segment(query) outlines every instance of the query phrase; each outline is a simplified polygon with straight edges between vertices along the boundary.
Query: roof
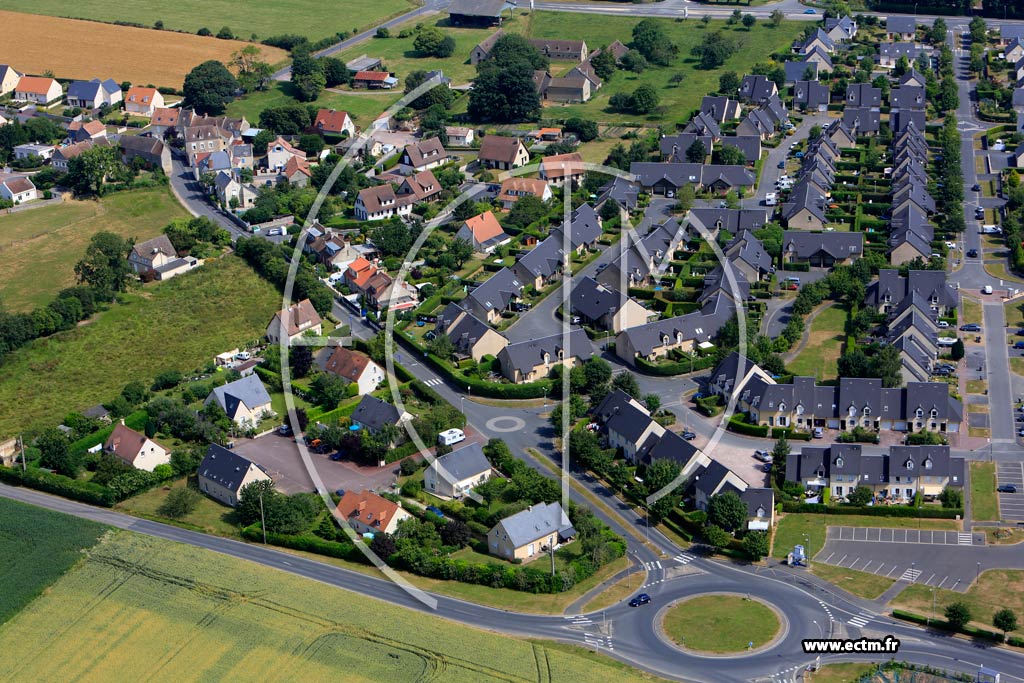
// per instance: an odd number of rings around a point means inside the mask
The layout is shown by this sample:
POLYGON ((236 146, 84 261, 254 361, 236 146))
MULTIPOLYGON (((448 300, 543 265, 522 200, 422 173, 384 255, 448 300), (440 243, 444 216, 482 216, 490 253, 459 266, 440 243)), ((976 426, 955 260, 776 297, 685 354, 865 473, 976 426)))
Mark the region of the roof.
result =
POLYGON ((432 138, 421 140, 407 146, 403 153, 403 159, 408 158, 410 167, 420 168, 448 157, 447 153, 438 137, 432 137, 432 138))
POLYGON ((244 479, 250 468, 254 466, 263 471, 261 467, 235 452, 216 444, 210 444, 206 454, 198 469, 198 476, 209 480, 233 492, 237 495, 244 479))
POLYGON ((6 179, 2 183, 4 187, 6 187, 11 194, 18 194, 36 189, 30 178, 23 176, 19 176, 6 179))
POLYGON ((603 230, 601 220, 592 205, 585 203, 574 209, 567 222, 551 230, 551 235, 564 245, 564 238, 568 237, 569 244, 574 249, 595 244, 602 234, 603 230))
POLYGON ((677 433, 670 431, 665 431, 661 436, 654 439, 647 443, 646 439, 644 446, 637 454, 638 459, 645 464, 650 464, 658 460, 667 460, 679 464, 684 470, 694 457, 701 451, 677 433))
POLYGON ((596 320, 606 315, 614 314, 626 303, 628 296, 612 290, 599 283, 591 277, 585 276, 578 279, 570 295, 570 307, 572 311, 590 320, 596 320))
POLYGON ((484 160, 500 162, 508 164, 512 164, 515 160, 521 146, 520 140, 515 137, 511 137, 495 135, 488 135, 484 137, 480 147, 478 158, 484 160))
POLYGON ((101 121, 95 120, 85 122, 79 121, 72 121, 68 126, 68 132, 73 134, 81 132, 91 137, 106 133, 106 127, 101 121))
POLYGON ((576 152, 564 154, 547 156, 541 160, 540 167, 549 179, 560 178, 567 176, 571 176, 585 172, 583 165, 583 160, 581 154, 576 152))
POLYGON ((344 518, 357 520, 366 526, 386 529, 396 517, 401 516, 399 512, 404 512, 399 505, 370 491, 362 491, 356 492, 348 489, 337 504, 337 512, 344 518))
POLYGON ((359 191, 358 198, 368 213, 372 214, 378 212, 386 206, 390 206, 399 207, 398 198, 393 187, 386 183, 381 185, 365 188, 359 191))
POLYGON ((916 17, 910 16, 891 16, 886 18, 886 31, 893 33, 915 33, 917 24, 916 17))
POLYGON ((43 95, 48 94, 53 85, 57 83, 53 78, 44 77, 22 76, 15 88, 15 92, 24 92, 39 95, 43 95))
POLYGON ((493 275, 486 281, 470 292, 467 298, 478 304, 484 310, 504 310, 513 298, 521 296, 524 286, 510 269, 504 268, 493 275))
POLYGON ((498 39, 504 35, 504 30, 499 28, 484 39, 478 43, 476 47, 480 49, 483 53, 488 54, 498 39))
POLYGON ((118 138, 118 144, 123 151, 139 154, 143 154, 153 156, 160 156, 164 153, 165 147, 164 143, 158 138, 145 136, 123 135, 118 138))
POLYGON ((685 341, 692 340, 698 342, 710 341, 733 314, 734 308, 730 299, 724 296, 717 296, 710 300, 699 310, 680 316, 664 319, 627 329, 620 333, 616 339, 617 346, 620 339, 628 340, 635 351, 642 356, 650 355, 653 350, 666 344, 666 339, 673 344, 680 338, 685 341))
POLYGON ((398 425, 401 416, 397 407, 371 395, 367 394, 362 397, 351 417, 352 421, 365 427, 373 432, 379 431, 384 425, 398 425))
POLYGON ((520 176, 507 178, 502 182, 500 191, 498 196, 500 200, 514 200, 523 195, 530 195, 542 198, 545 193, 548 189, 548 183, 543 179, 520 176))
POLYGON ((745 231, 751 231, 763 227, 767 222, 767 210, 759 208, 749 209, 738 209, 700 207, 691 209, 688 218, 695 219, 710 230, 723 229, 735 235, 745 231))
POLYGON ((105 443, 104 449, 111 452, 127 463, 133 464, 148 439, 145 435, 129 428, 122 422, 117 424, 105 443))
POLYGON ((748 488, 738 494, 740 498, 747 506, 747 517, 757 517, 759 511, 768 516, 771 516, 774 506, 774 492, 772 488, 748 488))
POLYGON ((428 468, 438 472, 446 481, 453 483, 476 477, 491 469, 491 465, 484 454, 479 443, 473 443, 461 447, 447 454, 435 459, 428 468))
POLYGON ((290 156, 282 170, 282 175, 290 179, 299 173, 311 178, 311 171, 307 159, 295 156, 290 156))
POLYGON ((436 329, 443 331, 455 347, 458 352, 469 355, 477 342, 489 333, 505 339, 488 325, 453 302, 448 305, 437 318, 436 329))
POLYGON ((448 7, 449 14, 486 17, 497 17, 507 5, 506 0, 452 0, 448 7))
POLYGON ((353 79, 355 80, 375 82, 383 82, 390 78, 390 74, 388 72, 378 71, 359 71, 354 74, 353 79))
POLYGON ((181 111, 177 108, 155 108, 150 120, 151 125, 155 125, 173 127, 178 124, 181 111))
POLYGON ((368 356, 348 349, 338 345, 331 354, 325 365, 326 370, 350 381, 357 382, 372 362, 368 356))
POLYGON ((745 75, 742 80, 739 90, 739 97, 757 102, 761 102, 765 101, 778 90, 776 84, 764 75, 745 75))
POLYGON ((573 328, 569 333, 567 346, 564 335, 560 333, 546 337, 509 344, 499 352, 498 359, 505 365, 524 374, 532 372, 537 365, 556 362, 561 358, 574 357, 581 361, 589 359, 593 353, 593 347, 583 328, 573 328))
POLYGON ((313 124, 316 129, 330 133, 340 133, 346 129, 346 124, 351 127, 352 121, 347 112, 338 110, 321 108, 318 111, 313 124))
POLYGON ((135 244, 132 250, 135 255, 144 259, 149 259, 154 255, 158 253, 173 257, 177 255, 176 250, 167 235, 161 233, 161 235, 141 243, 135 244))
POLYGON ((251 410, 261 406, 269 405, 272 400, 258 375, 252 374, 219 387, 215 387, 211 393, 230 419, 234 419, 242 405, 251 410))
POLYGON ((754 361, 733 350, 712 371, 708 379, 709 383, 721 385, 725 391, 731 393, 740 381, 755 367, 760 368, 754 361))
POLYGON ((566 513, 558 502, 535 504, 522 511, 501 520, 494 528, 501 527, 512 545, 517 548, 556 533, 563 538, 574 537, 575 532, 566 513))
POLYGON ((747 163, 755 163, 761 158, 761 139, 757 136, 751 136, 736 135, 723 137, 719 140, 720 149, 729 146, 735 147, 742 152, 747 163))
POLYGON ((88 81, 79 80, 69 83, 66 94, 69 99, 88 100, 95 100, 100 97, 101 91, 105 94, 109 95, 115 92, 120 92, 120 85, 112 79, 102 80, 95 78, 88 81))
POLYGON ((813 78, 817 78, 818 74, 818 63, 811 61, 790 61, 784 63, 785 78, 786 82, 797 82, 805 79, 808 68, 813 78))
POLYGON ((278 330, 282 323, 289 338, 299 334, 302 330, 311 328, 321 324, 322 320, 309 299, 304 299, 275 314, 271 322, 278 330))
POLYGON ((128 91, 125 97, 125 102, 139 104, 152 104, 154 100, 159 94, 158 89, 151 87, 132 86, 128 91))
POLYGON ((863 254, 863 248, 864 234, 857 232, 811 232, 790 230, 784 232, 783 243, 783 251, 801 259, 806 259, 820 252, 824 252, 834 258, 843 259, 859 256, 863 254))
POLYGON ((502 227, 492 211, 489 210, 481 214, 472 217, 466 220, 464 224, 472 234, 474 240, 478 243, 483 244, 492 239, 498 237, 505 235, 502 227))
POLYGON ((797 103, 804 104, 810 107, 815 107, 829 104, 831 95, 828 87, 815 80, 810 81, 804 80, 797 80, 794 84, 794 98, 797 103))

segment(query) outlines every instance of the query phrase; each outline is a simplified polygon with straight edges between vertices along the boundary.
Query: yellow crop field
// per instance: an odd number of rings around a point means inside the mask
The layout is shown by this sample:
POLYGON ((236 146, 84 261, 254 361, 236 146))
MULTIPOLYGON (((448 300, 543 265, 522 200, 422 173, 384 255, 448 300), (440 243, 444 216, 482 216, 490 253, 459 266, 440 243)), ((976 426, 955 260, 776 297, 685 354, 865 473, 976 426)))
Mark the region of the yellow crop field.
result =
POLYGON ((88 552, 88 559, 63 576, 43 595, 0 629, 0 643, 18 643, 17 654, 0 658, 0 681, 76 681, 80 683, 134 681, 181 683, 192 681, 317 681, 350 682, 433 680, 450 682, 507 681, 615 681, 634 683, 656 679, 599 656, 484 632, 201 549, 125 532, 115 532, 88 552))
MULTIPOLYGON (((112 78, 118 82, 129 81, 135 84, 180 88, 186 75, 193 67, 206 60, 227 61, 232 53, 244 47, 248 43, 180 33, 5 11, 0 11, 0 22, 4 27, 5 35, 18 38, 0 41, 0 63, 10 64, 23 73, 38 74, 50 71, 58 77, 71 79, 112 78)), ((288 54, 279 49, 260 45, 264 60, 273 64, 286 59, 288 54)))

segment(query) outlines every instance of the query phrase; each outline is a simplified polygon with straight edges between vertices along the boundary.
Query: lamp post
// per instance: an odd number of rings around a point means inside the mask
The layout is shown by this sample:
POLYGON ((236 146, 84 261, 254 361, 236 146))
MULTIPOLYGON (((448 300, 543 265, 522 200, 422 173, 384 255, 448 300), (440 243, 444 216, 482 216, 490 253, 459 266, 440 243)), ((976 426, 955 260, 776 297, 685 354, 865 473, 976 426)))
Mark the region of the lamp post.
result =
POLYGON ((265 546, 267 544, 266 533, 265 518, 264 513, 263 496, 263 492, 261 489, 260 496, 260 505, 261 521, 261 525, 263 536, 263 542, 265 546))
POLYGON ((976 584, 980 577, 980 568, 981 564, 978 560, 976 567, 976 584))
POLYGON ((935 586, 932 586, 932 598, 933 596, 931 616, 927 622, 928 625, 930 625, 930 619, 935 618, 936 591, 935 586))

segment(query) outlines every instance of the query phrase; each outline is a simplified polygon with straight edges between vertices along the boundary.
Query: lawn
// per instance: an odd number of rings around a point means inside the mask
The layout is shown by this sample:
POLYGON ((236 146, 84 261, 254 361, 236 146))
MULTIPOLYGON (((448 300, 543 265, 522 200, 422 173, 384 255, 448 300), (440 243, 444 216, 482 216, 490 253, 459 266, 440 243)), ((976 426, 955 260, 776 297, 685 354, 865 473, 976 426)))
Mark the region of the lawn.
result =
POLYGON ((995 491, 996 485, 995 464, 991 462, 971 462, 970 467, 970 499, 971 517, 973 521, 994 521, 999 519, 999 511, 997 495, 995 491))
MULTIPOLYGON (((757 62, 768 62, 770 54, 778 51, 787 52, 792 42, 803 30, 803 22, 786 22, 774 29, 761 21, 750 31, 740 27, 727 27, 723 20, 712 21, 707 28, 697 20, 676 21, 659 18, 671 41, 679 47, 679 59, 668 67, 651 67, 638 75, 619 70, 586 104, 548 106, 545 111, 545 116, 560 119, 579 115, 593 120, 615 122, 645 120, 644 116, 608 111, 608 104, 612 95, 619 92, 631 92, 644 83, 654 86, 661 97, 660 110, 646 118, 659 124, 669 120, 685 120, 689 112, 698 107, 703 95, 717 90, 719 76, 726 71, 734 71, 742 76, 757 62), (690 50, 701 42, 705 33, 719 30, 741 42, 741 47, 718 69, 704 71, 697 68, 696 59, 690 55, 690 50), (676 85, 668 84, 669 78, 678 73, 683 76, 683 81, 676 85)), ((591 49, 607 45, 616 40, 629 44, 632 30, 641 19, 636 17, 542 12, 535 12, 529 27, 529 36, 533 38, 559 39, 568 36, 585 40, 591 49)))
POLYGON ((1024 327, 1024 305, 1017 301, 1006 303, 1004 309, 1004 313, 1006 322, 1009 327, 1024 327))
MULTIPOLYGON (((239 527, 233 520, 234 509, 224 506, 205 495, 201 495, 195 510, 178 521, 208 533, 224 536, 239 537, 239 527)), ((119 503, 116 507, 125 512, 139 516, 164 520, 157 512, 172 489, 181 488, 187 485, 186 479, 182 478, 164 486, 157 487, 119 503)))
POLYGON ((875 664, 849 663, 841 664, 828 664, 821 667, 817 672, 804 674, 804 680, 810 683, 852 683, 859 680, 864 675, 875 669, 875 664))
POLYGON ((165 369, 191 370, 203 367, 215 354, 261 337, 269 320, 282 301, 274 288, 259 277, 237 257, 227 256, 164 283, 156 283, 124 297, 125 303, 115 305, 76 329, 35 341, 9 355, 4 362, 4 372, 0 384, 0 433, 11 433, 53 425, 69 413, 114 398, 128 381, 150 379, 165 369))
MULTIPOLYGON (((26 4, 0 0, 0 19, 9 35, 18 35, 18 39, 0 42, 0 62, 17 65, 19 71, 35 75, 50 71, 62 79, 90 79, 100 76, 118 81, 180 88, 187 73, 194 67, 207 60, 228 61, 232 54, 247 46, 245 42, 149 29, 43 16, 48 11, 35 2, 30 6, 40 14, 23 14, 26 4), (53 50, 53 44, 74 45, 74 50, 53 50), (4 9, 21 10, 11 13, 4 9)), ((115 8, 110 20, 127 20, 126 12, 137 8, 145 14, 144 25, 151 26, 156 15, 152 3, 108 3, 115 8)), ((52 5, 54 14, 65 15, 90 3, 67 3, 60 0, 44 0, 43 6, 52 5)), ((275 64, 287 60, 287 52, 262 45, 263 60, 275 64)), ((225 16, 244 16, 231 5, 225 16)), ((195 16, 209 18, 209 6, 195 16)), ((221 26, 212 26, 214 32, 221 26)))
POLYGON ((742 652, 748 649, 748 643, 752 643, 755 649, 772 640, 781 628, 781 623, 774 610, 760 602, 731 594, 712 594, 684 600, 671 607, 665 615, 662 626, 666 634, 676 643, 688 649, 717 654, 742 652))
POLYGON ((890 579, 867 572, 848 569, 820 563, 812 563, 812 572, 820 578, 833 584, 854 595, 870 600, 876 599, 895 583, 895 579, 890 579))
POLYGON ((62 289, 75 284, 74 266, 83 256, 92 235, 103 230, 141 241, 157 236, 172 219, 189 216, 166 188, 119 192, 97 201, 69 201, 62 204, 9 214, 0 214, 0 299, 9 310, 22 311, 46 304, 62 289))
MULTIPOLYGON (((992 617, 995 612, 1005 607, 1014 611, 1018 616, 1024 614, 1024 570, 988 570, 982 572, 978 581, 972 584, 965 594, 943 589, 936 590, 935 601, 936 607, 935 614, 941 619, 945 607, 952 602, 962 601, 969 607, 974 624, 992 630, 992 617)), ((905 609, 927 616, 932 613, 932 588, 921 584, 914 584, 901 591, 891 603, 889 607, 905 609)))
POLYGON ((991 275, 1005 281, 1019 284, 1024 283, 1024 279, 1017 275, 1010 273, 1007 269, 1005 261, 1000 260, 995 262, 987 260, 983 262, 985 270, 991 275))
POLYGON ((0 593, 0 625, 11 618, 45 590, 83 557, 82 551, 94 545, 107 528, 99 524, 13 501, 0 497, 0 573, 4 578, 4 588, 0 593))
POLYGON ((444 671, 440 681, 537 680, 540 666, 543 680, 562 682, 612 680, 635 683, 653 678, 598 656, 471 628, 427 614, 398 607, 358 594, 197 548, 119 531, 95 548, 87 560, 52 586, 45 596, 0 629, 4 643, 19 642, 19 657, 0 658, 0 680, 100 682, 114 680, 186 681, 266 679, 268 671, 286 672, 292 680, 342 680, 355 682, 417 680, 427 672, 444 671))
POLYGON ((587 613, 602 610, 625 601, 635 592, 639 589, 643 581, 644 574, 636 571, 612 584, 584 605, 581 611, 587 613))
POLYGON ((820 380, 833 379, 838 375, 837 365, 845 338, 845 325, 847 314, 846 308, 833 305, 821 310, 811 323, 807 344, 800 353, 787 364, 787 370, 795 375, 816 377, 820 380))
POLYGON ((269 0, 252 0, 246 3, 244 11, 238 11, 238 5, 227 0, 184 0, 170 5, 146 1, 125 3, 117 0, 84 0, 70 4, 64 0, 39 0, 28 5, 10 0, 0 0, 0 8, 23 12, 29 9, 35 14, 96 20, 107 22, 122 21, 151 26, 158 20, 168 29, 194 33, 205 26, 215 33, 227 24, 237 36, 248 39, 253 33, 260 38, 289 33, 303 35, 315 40, 343 31, 370 27, 384 19, 412 9, 415 5, 408 0, 346 0, 343 7, 339 6, 327 12, 324 5, 314 0, 290 0, 286 3, 269 0))
MULTIPOLYGON (((317 107, 338 109, 347 111, 360 128, 368 128, 371 123, 390 106, 402 96, 401 90, 377 92, 361 91, 357 93, 341 93, 325 90, 318 99, 310 104, 317 107)), ((238 117, 243 116, 255 126, 258 122, 260 112, 268 108, 278 107, 298 103, 291 95, 292 87, 289 82, 275 82, 269 90, 244 96, 229 104, 227 110, 228 115, 238 117)))
POLYGON ((863 515, 823 515, 811 513, 788 513, 782 517, 776 527, 773 546, 773 556, 783 560, 796 544, 804 544, 806 556, 813 559, 814 555, 820 551, 824 544, 826 526, 872 527, 897 528, 916 528, 938 530, 959 530, 959 523, 953 520, 935 519, 921 519, 902 517, 879 517, 863 515))
POLYGON ((1018 357, 1013 357, 1009 358, 1011 371, 1016 374, 1024 376, 1024 358, 1018 357))
POLYGON ((987 384, 985 380, 968 380, 966 385, 967 393, 972 394, 983 394, 987 389, 987 384))
POLYGON ((981 303, 967 297, 961 297, 961 310, 962 324, 972 323, 981 325, 982 321, 983 312, 981 303))

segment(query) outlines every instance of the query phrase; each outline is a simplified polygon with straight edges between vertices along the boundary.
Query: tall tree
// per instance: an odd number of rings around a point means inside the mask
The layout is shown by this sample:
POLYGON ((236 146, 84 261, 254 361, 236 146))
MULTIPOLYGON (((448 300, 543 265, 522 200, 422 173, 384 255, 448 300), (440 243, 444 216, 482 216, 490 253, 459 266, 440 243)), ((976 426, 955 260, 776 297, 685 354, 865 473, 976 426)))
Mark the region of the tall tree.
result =
POLYGON ((110 300, 117 293, 126 291, 133 278, 133 271, 127 259, 133 245, 132 241, 124 239, 115 233, 105 231, 94 234, 84 256, 75 266, 75 272, 79 282, 92 288, 98 299, 110 300))
POLYGON ((309 54, 301 54, 293 58, 291 82, 295 89, 297 100, 311 102, 317 99, 326 85, 326 79, 322 64, 309 54))
POLYGON ((641 21, 632 30, 633 46, 644 58, 653 63, 662 66, 667 66, 678 56, 678 47, 670 40, 662 20, 648 18, 641 21))
POLYGON ((223 63, 215 60, 209 60, 198 65, 187 74, 183 85, 184 101, 183 106, 193 108, 197 113, 216 115, 223 113, 228 103, 234 99, 239 88, 239 83, 223 63))
POLYGON ((103 185, 105 180, 122 168, 116 147, 110 146, 94 146, 71 159, 68 166, 67 184, 80 194, 87 194, 94 193, 100 197, 103 193, 103 185))
POLYGON ((741 528, 747 516, 746 506, 735 492, 730 491, 713 496, 708 503, 708 522, 729 531, 735 531, 741 528))

